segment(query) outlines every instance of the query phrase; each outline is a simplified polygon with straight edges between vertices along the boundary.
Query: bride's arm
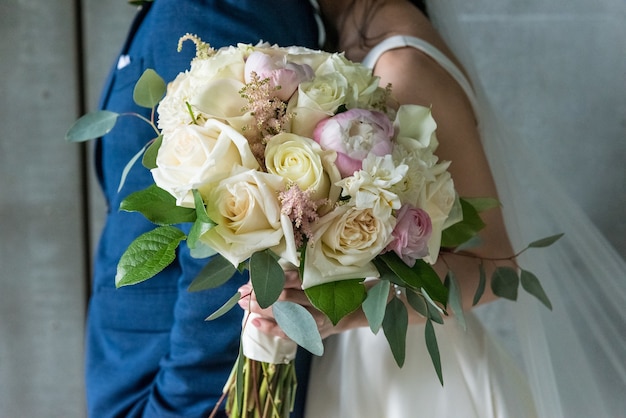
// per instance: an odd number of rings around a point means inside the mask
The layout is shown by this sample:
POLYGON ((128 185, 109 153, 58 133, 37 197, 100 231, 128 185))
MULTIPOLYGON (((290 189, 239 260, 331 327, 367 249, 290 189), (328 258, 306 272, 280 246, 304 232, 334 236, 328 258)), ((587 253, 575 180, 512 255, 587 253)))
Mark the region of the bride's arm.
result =
MULTIPOLYGON (((379 59, 374 69, 375 74, 380 76, 382 85, 391 84, 394 97, 401 105, 410 103, 431 106, 434 118, 437 123, 438 158, 453 162, 449 168, 459 195, 466 197, 497 197, 495 186, 481 145, 474 114, 470 104, 462 89, 446 70, 422 52, 410 47, 404 47, 385 52, 379 59)), ((385 38, 395 35, 406 35, 418 37, 434 45, 460 67, 457 61, 426 17, 407 0, 321 0, 320 5, 324 14, 333 18, 326 20, 329 28, 337 28, 337 49, 344 51, 350 60, 361 61, 370 49, 385 38)), ((435 267, 442 278, 450 268, 454 273, 461 286, 464 307, 469 310, 479 280, 478 267, 479 261, 474 258, 442 253, 435 267)), ((513 252, 507 236, 500 210, 492 209, 482 214, 487 227, 480 234, 484 243, 472 251, 475 256, 486 258, 502 258, 511 256, 513 252)), ((360 310, 346 317, 333 328, 324 315, 311 308, 323 337, 361 326, 367 326, 367 320, 360 310)), ((281 298, 299 303, 310 308, 310 303, 299 289, 300 282, 291 278, 281 298)), ((272 334, 283 335, 281 331, 271 319, 258 321, 255 325, 272 334)), ((487 285, 481 303, 492 301, 495 297, 487 285)), ((410 309, 412 323, 423 322, 423 318, 410 309)), ((261 310, 253 300, 250 306, 246 300, 246 307, 256 312, 261 310)), ((487 275, 495 268, 496 263, 485 263, 487 275)), ((252 289, 247 287, 241 290, 245 294, 252 289)), ((267 316, 271 318, 271 311, 264 311, 267 316)), ((507 262, 497 262, 501 266, 507 262)))

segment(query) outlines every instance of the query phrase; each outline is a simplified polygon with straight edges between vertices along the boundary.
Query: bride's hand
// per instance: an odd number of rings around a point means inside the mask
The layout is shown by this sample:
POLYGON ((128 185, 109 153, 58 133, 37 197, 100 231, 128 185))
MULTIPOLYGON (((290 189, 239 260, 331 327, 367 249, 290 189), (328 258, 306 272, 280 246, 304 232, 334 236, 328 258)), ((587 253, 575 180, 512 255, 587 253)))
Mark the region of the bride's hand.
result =
MULTIPOLYGON (((359 310, 343 319, 334 327, 327 316, 315 308, 310 302, 301 287, 301 282, 297 271, 285 271, 286 280, 284 289, 279 297, 279 301, 288 301, 296 303, 306 308, 312 315, 316 323, 321 336, 323 339, 329 336, 357 326, 361 326, 366 324, 366 320, 363 313, 359 310)), ((288 338, 275 321, 271 307, 264 309, 260 307, 257 301, 250 282, 242 286, 239 290, 242 295, 239 304, 241 308, 260 315, 260 317, 252 318, 248 324, 256 327, 267 334, 278 336, 284 338, 288 338)))

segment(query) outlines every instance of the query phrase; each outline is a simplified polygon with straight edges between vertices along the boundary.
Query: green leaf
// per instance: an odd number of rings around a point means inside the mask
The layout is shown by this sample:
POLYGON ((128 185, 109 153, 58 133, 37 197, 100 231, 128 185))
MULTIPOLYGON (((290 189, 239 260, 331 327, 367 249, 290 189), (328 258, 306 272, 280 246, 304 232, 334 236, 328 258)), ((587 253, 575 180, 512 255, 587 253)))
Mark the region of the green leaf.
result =
POLYGON ((196 247, 201 236, 216 225, 208 216, 204 202, 198 190, 194 189, 193 191, 194 202, 196 215, 196 219, 189 233, 188 242, 188 246, 192 249, 196 247))
POLYGON ((194 279, 187 290, 193 292, 216 288, 227 282, 235 273, 238 270, 229 261, 220 254, 215 254, 211 259, 194 279))
POLYGON ((146 69, 135 85, 133 93, 133 99, 137 105, 148 108, 154 108, 159 102, 165 94, 166 90, 166 85, 163 79, 152 69, 146 69))
POLYGON ((511 300, 516 300, 517 298, 519 283, 519 278, 516 271, 512 268, 508 267, 497 267, 492 276, 491 285, 492 290, 495 295, 511 300))
POLYGON ((540 248, 547 247, 551 245, 560 239, 560 238, 565 234, 562 233, 554 235, 532 242, 528 245, 528 248, 540 248))
POLYGON ((250 278, 258 303, 262 308, 266 308, 273 304, 279 297, 285 285, 285 274, 276 257, 270 250, 265 250, 254 253, 250 258, 249 265, 250 278))
POLYGON ((370 328, 374 334, 377 334, 382 324, 389 294, 390 282, 386 280, 381 280, 367 291, 367 296, 362 305, 363 311, 368 321, 370 328))
POLYGON ((441 247, 452 248, 458 246, 473 238, 477 233, 485 227, 485 224, 480 217, 476 209, 469 203, 463 198, 460 202, 462 207, 463 219, 447 228, 442 233, 441 247))
POLYGON ((550 310, 552 310, 552 304, 540 283, 539 279, 532 273, 528 271, 522 269, 520 277, 522 288, 529 293, 534 296, 541 302, 550 310))
POLYGON ((217 310, 206 318, 205 321, 211 321, 216 319, 222 316, 231 310, 235 306, 236 306, 239 300, 240 300, 241 294, 238 292, 234 295, 225 303, 217 310))
POLYGON ((273 313, 277 323, 287 336, 299 345, 315 355, 322 356, 324 349, 322 340, 315 320, 309 311, 301 305, 292 302, 284 301, 277 301, 272 306, 273 313))
POLYGON ((459 324, 463 330, 467 330, 466 323, 463 308, 461 290, 458 282, 453 272, 449 270, 446 277, 446 283, 448 284, 449 292, 449 296, 448 305, 455 316, 459 324))
POLYGON ((375 259, 382 261, 402 280, 403 284, 416 290, 424 288, 433 299, 443 304, 447 303, 448 291, 431 265, 421 260, 417 260, 414 266, 410 267, 399 258, 395 252, 391 251, 380 255, 375 259))
POLYGON ((356 310, 362 304, 366 297, 366 290, 361 279, 350 279, 337 281, 311 287, 305 290, 306 295, 314 306, 319 310, 326 314, 334 326, 345 316, 356 310))
POLYGON ((394 358, 398 366, 402 367, 405 361, 406 349, 406 337, 408 326, 408 313, 406 307, 402 301, 395 297, 387 304, 386 311, 382 326, 386 338, 388 342, 394 358))
POLYGON ((181 241, 185 238, 185 234, 179 229, 171 226, 162 226, 141 235, 134 240, 126 250, 119 261, 117 268, 117 273, 115 279, 116 287, 118 287, 140 283, 156 275, 171 263, 175 258, 175 251, 181 241))
POLYGON ((440 324, 444 324, 444 320, 441 312, 435 304, 434 306, 434 302, 428 299, 429 298, 425 296, 426 306, 428 313, 427 318, 428 318, 433 321, 440 324))
POLYGON ((427 319, 425 329, 425 339, 426 345, 434 367, 440 382, 443 386, 443 381, 441 361, 436 336, 432 322, 427 319))
POLYGON ((66 140, 72 142, 80 142, 100 138, 109 132, 115 125, 119 114, 117 113, 105 110, 101 110, 89 113, 88 113, 79 118, 70 128, 66 134, 66 140))
POLYGON ((120 210, 131 212, 140 212, 149 220, 154 223, 160 225, 172 225, 181 223, 192 222, 196 219, 196 212, 194 209, 181 207, 176 205, 176 199, 168 192, 153 184, 143 190, 132 193, 123 200, 120 206, 120 210))
POLYGON ((157 168, 156 159, 157 159, 158 151, 162 143, 163 136, 160 135, 152 141, 146 150, 143 155, 142 163, 144 167, 150 170, 156 168, 157 168))
POLYGON ((406 291, 406 295, 407 301, 412 308, 421 315, 427 318, 429 317, 429 312, 428 308, 427 303, 421 293, 415 291, 407 288, 406 291))
POLYGON ((125 166, 122 172, 119 185, 117 191, 120 192, 125 184, 126 179, 132 168, 135 164, 141 157, 145 151, 148 145, 147 144, 139 150, 129 161, 125 166))
POLYGON ((470 204, 477 212, 483 212, 490 209, 500 207, 501 205, 498 199, 493 198, 489 197, 483 198, 485 197, 478 197, 474 198, 463 198, 461 199, 470 204))
POLYGON ((479 282, 475 293, 474 296, 472 303, 474 307, 480 300, 484 292, 486 285, 486 274, 485 272, 483 263, 481 262, 479 266, 479 282))

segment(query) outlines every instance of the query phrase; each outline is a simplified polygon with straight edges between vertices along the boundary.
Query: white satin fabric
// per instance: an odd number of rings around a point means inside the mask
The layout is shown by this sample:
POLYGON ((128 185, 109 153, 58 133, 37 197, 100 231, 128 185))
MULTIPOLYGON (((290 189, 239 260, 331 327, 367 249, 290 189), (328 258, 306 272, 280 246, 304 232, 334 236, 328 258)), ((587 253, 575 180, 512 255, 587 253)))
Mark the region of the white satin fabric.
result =
POLYGON ((536 418, 531 392, 523 376, 501 347, 488 337, 478 320, 471 313, 466 316, 468 331, 462 330, 454 320, 447 320, 444 326, 435 326, 443 367, 444 386, 439 383, 424 342, 424 325, 410 325, 407 337, 407 356, 403 368, 399 368, 394 360, 382 331, 376 336, 367 328, 356 329, 326 339, 324 356, 314 358, 311 370, 305 417, 310 418, 393 418, 430 417, 469 418, 536 418))

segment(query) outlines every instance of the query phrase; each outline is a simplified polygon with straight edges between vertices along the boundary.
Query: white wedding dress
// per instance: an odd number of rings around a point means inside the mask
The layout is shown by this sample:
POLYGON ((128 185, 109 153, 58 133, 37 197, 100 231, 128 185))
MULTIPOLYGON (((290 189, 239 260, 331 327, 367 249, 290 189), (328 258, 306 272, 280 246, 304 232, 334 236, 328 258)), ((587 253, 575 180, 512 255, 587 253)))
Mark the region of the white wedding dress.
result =
POLYGON ((429 14, 439 31, 472 77, 472 88, 461 72, 436 49, 422 40, 402 36, 386 41, 372 50, 366 61, 370 67, 384 50, 407 45, 421 50, 447 69, 465 90, 478 116, 481 137, 498 190, 507 229, 514 248, 519 249, 536 239, 562 232, 566 234, 557 244, 520 257, 520 265, 536 274, 552 301, 553 310, 549 311, 522 291, 517 302, 499 301, 482 306, 466 314, 467 331, 462 331, 452 318, 446 318, 446 325, 435 325, 442 363, 444 386, 440 384, 425 346, 423 326, 410 325, 407 337, 406 361, 402 369, 396 365, 382 331, 374 336, 368 328, 352 330, 326 339, 324 356, 313 359, 306 403, 306 418, 405 418, 422 417, 445 418, 626 418, 626 326, 626 263, 558 184, 536 164, 535 159, 493 114, 469 57, 465 56, 464 35, 458 17, 462 0, 429 1, 429 14))

